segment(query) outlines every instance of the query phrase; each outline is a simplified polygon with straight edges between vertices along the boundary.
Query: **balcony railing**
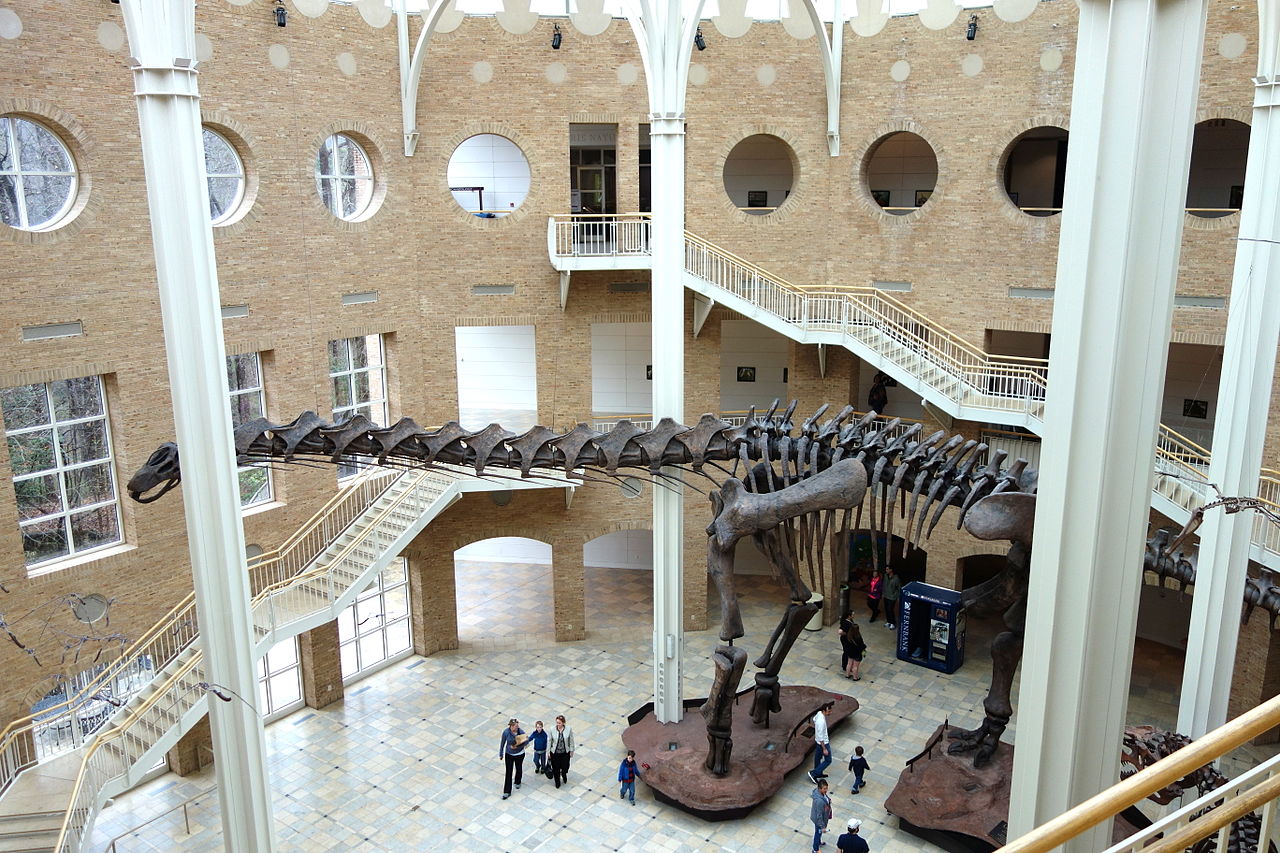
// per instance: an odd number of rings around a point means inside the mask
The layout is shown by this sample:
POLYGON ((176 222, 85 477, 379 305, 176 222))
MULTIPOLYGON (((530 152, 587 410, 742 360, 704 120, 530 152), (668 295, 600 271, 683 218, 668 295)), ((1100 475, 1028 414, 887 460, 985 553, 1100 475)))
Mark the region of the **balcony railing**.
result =
POLYGON ((569 257, 646 255, 650 254, 651 224, 649 213, 627 214, 595 214, 552 217, 549 232, 550 248, 553 255, 569 257))

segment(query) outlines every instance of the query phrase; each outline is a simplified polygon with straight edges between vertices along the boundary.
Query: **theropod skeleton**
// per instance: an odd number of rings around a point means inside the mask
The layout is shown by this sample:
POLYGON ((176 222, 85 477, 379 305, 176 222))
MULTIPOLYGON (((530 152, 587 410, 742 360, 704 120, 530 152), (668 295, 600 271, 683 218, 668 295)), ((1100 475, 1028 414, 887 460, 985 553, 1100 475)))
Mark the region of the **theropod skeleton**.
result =
MULTIPOLYGON (((310 411, 287 425, 254 420, 234 430, 238 464, 352 462, 354 456, 381 465, 415 468, 464 467, 477 476, 536 477, 542 472, 618 477, 643 470, 659 485, 681 485, 681 475, 702 476, 715 485, 709 494, 714 516, 708 527, 708 569, 721 597, 721 645, 714 654, 715 678, 702 712, 711 744, 706 767, 718 775, 727 772, 732 748, 729 732, 732 702, 746 663, 746 652, 732 643, 744 633, 733 576, 735 545, 750 536, 791 591, 791 602, 758 660, 752 717, 761 726, 779 709, 778 673, 799 632, 817 609, 809 588, 826 586, 827 571, 845 571, 849 533, 860 528, 893 535, 897 526, 906 544, 918 546, 952 506, 959 510, 958 524, 980 539, 1012 542, 1005 572, 964 592, 963 604, 979 614, 1003 612, 1007 629, 993 642, 993 675, 980 728, 959 735, 952 751, 974 750, 977 764, 989 759, 1012 714, 1009 688, 1021 655, 1037 476, 1023 459, 1006 466, 1007 454, 941 431, 923 437, 920 423, 902 430, 900 422, 870 414, 856 420, 851 406, 822 422, 826 406, 794 428, 794 403, 783 412, 776 404, 760 417, 753 410, 739 426, 707 413, 692 428, 665 418, 647 431, 624 419, 606 434, 581 424, 563 435, 540 425, 518 435, 493 424, 480 431, 468 431, 455 422, 428 431, 407 418, 382 428, 361 415, 332 425, 310 411)), ((167 443, 131 479, 127 488, 134 501, 150 502, 177 485, 181 478, 177 447, 167 443)), ((1150 568, 1182 565, 1168 550, 1148 547, 1150 568)))

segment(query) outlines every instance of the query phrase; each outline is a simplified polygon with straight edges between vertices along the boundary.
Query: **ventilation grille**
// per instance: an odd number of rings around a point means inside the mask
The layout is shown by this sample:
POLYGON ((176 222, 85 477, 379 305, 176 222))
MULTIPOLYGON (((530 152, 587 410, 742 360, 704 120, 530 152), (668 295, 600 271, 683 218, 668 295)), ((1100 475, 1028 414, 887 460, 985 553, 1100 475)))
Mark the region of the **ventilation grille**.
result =
POLYGON ((876 289, 884 291, 903 292, 911 292, 913 288, 912 282, 896 281, 872 281, 871 286, 876 289))
POLYGON ((1226 300, 1222 297, 1182 296, 1175 295, 1174 303, 1175 307, 1194 307, 1218 309, 1224 309, 1226 306, 1226 300))
POLYGON ((34 341, 83 335, 83 327, 80 321, 73 322, 30 326, 23 326, 22 331, 22 340, 27 341, 34 341))
POLYGON ((613 282, 608 285, 608 291, 612 293, 647 293, 650 289, 649 282, 637 281, 635 282, 613 282))
POLYGON ((368 292, 363 292, 344 294, 341 301, 343 306, 350 306, 364 304, 374 303, 378 301, 378 294, 375 290, 368 292))
POLYGON ((515 293, 515 284, 504 284, 502 285, 473 285, 471 289, 473 295, 511 295, 515 293))
POLYGON ((1026 287, 1010 287, 1008 290, 1008 295, 1013 298, 1034 299, 1053 299, 1054 293, 1054 288, 1026 287))
POLYGON ((249 316, 249 306, 246 304, 242 305, 238 305, 222 306, 221 311, 222 319, 243 318, 249 316))

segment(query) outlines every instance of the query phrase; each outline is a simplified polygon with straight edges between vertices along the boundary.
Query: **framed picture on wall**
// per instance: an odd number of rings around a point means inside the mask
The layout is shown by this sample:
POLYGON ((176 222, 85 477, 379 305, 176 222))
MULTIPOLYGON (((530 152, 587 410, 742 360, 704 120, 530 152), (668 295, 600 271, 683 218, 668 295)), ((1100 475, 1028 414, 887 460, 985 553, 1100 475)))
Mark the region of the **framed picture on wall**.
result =
POLYGON ((747 191, 747 208, 763 208, 768 206, 767 199, 767 191, 759 190, 747 191))
POLYGON ((1190 399, 1184 399, 1183 410, 1183 415, 1188 418, 1207 419, 1208 413, 1208 401, 1204 400, 1190 399))
POLYGON ((736 368, 736 377, 738 382, 756 382, 756 368, 753 366, 740 366, 736 368))
POLYGON ((875 202, 882 208, 890 206, 890 190, 871 190, 871 194, 875 202))
POLYGON ((915 190, 915 207, 922 207, 931 197, 933 191, 931 188, 926 190, 915 190))

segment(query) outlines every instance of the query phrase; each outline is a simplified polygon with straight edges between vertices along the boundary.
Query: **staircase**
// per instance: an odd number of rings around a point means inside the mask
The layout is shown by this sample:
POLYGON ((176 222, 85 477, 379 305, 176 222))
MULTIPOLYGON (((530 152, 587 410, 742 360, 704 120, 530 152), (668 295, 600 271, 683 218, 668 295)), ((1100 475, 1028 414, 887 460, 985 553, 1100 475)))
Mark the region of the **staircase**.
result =
MULTIPOLYGON (((1042 430, 1048 361, 991 355, 884 292, 864 287, 810 287, 795 285, 687 231, 685 239, 684 285, 698 295, 694 321, 696 329, 716 302, 799 343, 841 346, 887 374, 937 408, 955 418, 1023 427, 1037 434, 1042 430)), ((647 213, 604 217, 554 216, 548 220, 548 244, 551 263, 561 274, 563 300, 569 276, 576 270, 650 268, 650 222, 647 213)), ((1158 434, 1152 507, 1179 524, 1212 496, 1208 481, 1209 451, 1161 424, 1158 434)), ((1271 568, 1280 569, 1280 531, 1259 515, 1254 522, 1250 558, 1271 568)), ((1280 472, 1262 470, 1257 495, 1280 509, 1280 472)))
MULTIPOLYGON (((207 711, 207 688, 193 596, 189 596, 80 690, 61 704, 10 724, 0 735, 0 853, 79 851, 105 801, 135 785, 207 711), (104 701, 112 706, 110 714, 89 710, 104 701)), ((276 643, 335 619, 430 521, 462 497, 463 492, 574 486, 573 482, 553 475, 536 480, 479 480, 468 470, 444 466, 440 470, 393 473, 372 467, 344 489, 282 546, 251 561, 249 566, 255 657, 261 657, 276 643)))

